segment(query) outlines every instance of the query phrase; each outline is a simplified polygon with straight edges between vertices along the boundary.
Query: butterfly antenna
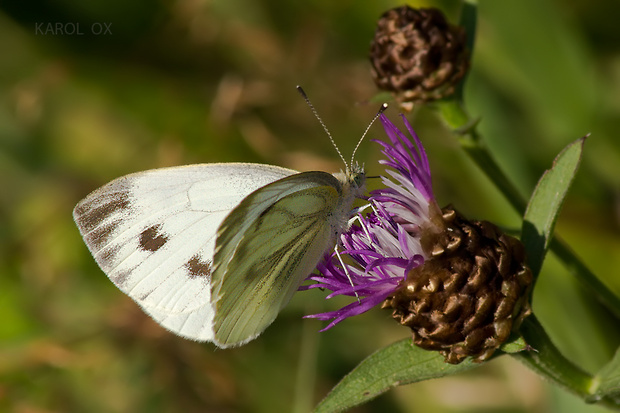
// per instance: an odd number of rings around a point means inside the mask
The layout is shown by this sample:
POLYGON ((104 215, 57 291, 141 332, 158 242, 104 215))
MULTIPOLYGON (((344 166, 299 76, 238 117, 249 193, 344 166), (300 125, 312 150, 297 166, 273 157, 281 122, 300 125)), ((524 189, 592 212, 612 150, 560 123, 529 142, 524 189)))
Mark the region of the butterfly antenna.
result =
POLYGON ((353 165, 355 154, 364 138, 367 134, 369 131, 371 127, 380 115, 388 108, 388 104, 387 103, 383 103, 378 111, 371 121, 362 135, 353 151, 351 159, 351 165, 353 165))
POLYGON ((332 144, 336 150, 341 159, 345 165, 346 169, 349 170, 350 168, 335 142, 331 134, 319 115, 317 111, 302 88, 299 84, 296 88, 301 95, 304 99, 321 125, 328 136, 332 144))

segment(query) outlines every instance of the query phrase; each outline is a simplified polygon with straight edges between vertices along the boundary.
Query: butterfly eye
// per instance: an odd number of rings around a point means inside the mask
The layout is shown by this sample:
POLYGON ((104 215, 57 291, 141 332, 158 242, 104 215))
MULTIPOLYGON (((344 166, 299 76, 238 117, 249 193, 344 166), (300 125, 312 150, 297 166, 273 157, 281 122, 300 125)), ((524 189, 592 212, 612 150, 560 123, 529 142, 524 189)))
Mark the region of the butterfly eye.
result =
POLYGON ((366 178, 365 174, 362 172, 363 173, 359 173, 354 176, 353 181, 355 185, 357 188, 361 188, 364 185, 366 178))

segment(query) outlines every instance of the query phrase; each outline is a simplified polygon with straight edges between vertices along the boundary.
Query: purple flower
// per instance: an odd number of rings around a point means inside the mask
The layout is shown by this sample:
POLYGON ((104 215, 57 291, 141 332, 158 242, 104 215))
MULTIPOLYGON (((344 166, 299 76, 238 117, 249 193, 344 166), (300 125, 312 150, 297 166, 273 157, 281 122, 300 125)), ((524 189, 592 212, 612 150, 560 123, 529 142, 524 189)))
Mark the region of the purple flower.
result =
POLYGON ((327 254, 317 267, 319 274, 312 274, 307 278, 315 284, 305 285, 299 289, 323 288, 332 291, 326 298, 342 294, 357 298, 352 303, 336 311, 305 316, 322 320, 332 320, 322 331, 327 330, 346 318, 365 312, 381 303, 395 291, 411 269, 420 265, 429 257, 422 247, 422 233, 440 231, 441 225, 435 218, 442 215, 432 192, 431 175, 427 157, 422 144, 405 117, 401 115, 412 140, 397 128, 385 115, 381 113, 380 118, 390 142, 376 141, 383 147, 382 152, 386 158, 379 163, 386 165, 386 176, 381 176, 385 188, 372 191, 369 198, 371 211, 364 215, 357 213, 356 222, 341 236, 342 252, 327 254))

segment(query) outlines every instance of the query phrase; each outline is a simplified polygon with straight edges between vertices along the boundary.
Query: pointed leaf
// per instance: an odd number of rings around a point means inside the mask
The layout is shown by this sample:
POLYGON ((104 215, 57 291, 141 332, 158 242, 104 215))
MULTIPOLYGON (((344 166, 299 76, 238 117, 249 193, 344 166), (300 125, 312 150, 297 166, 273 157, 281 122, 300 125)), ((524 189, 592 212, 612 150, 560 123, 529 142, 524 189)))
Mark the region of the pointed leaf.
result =
POLYGON ((514 337, 509 338, 509 340, 500 346, 501 353, 512 354, 517 353, 523 351, 529 350, 529 347, 524 338, 520 335, 512 333, 514 337))
POLYGON ((540 179, 528 204, 524 218, 522 232, 522 241, 525 246, 529 265, 534 275, 538 275, 556 223, 560 209, 576 173, 581 159, 585 138, 581 138, 567 146, 556 158, 551 169, 547 170, 540 179))
POLYGON ((603 367, 597 374, 594 379, 594 383, 595 387, 593 395, 587 400, 590 402, 595 402, 605 397, 611 398, 620 404, 620 348, 619 348, 610 362, 603 367))
POLYGON ((412 340, 408 338, 392 344, 379 350, 368 357, 338 383, 316 409, 314 413, 325 413, 340 412, 357 405, 367 402, 393 387, 453 374, 470 369, 478 365, 468 359, 457 365, 445 363, 443 357, 438 352, 425 350, 413 345, 412 340))

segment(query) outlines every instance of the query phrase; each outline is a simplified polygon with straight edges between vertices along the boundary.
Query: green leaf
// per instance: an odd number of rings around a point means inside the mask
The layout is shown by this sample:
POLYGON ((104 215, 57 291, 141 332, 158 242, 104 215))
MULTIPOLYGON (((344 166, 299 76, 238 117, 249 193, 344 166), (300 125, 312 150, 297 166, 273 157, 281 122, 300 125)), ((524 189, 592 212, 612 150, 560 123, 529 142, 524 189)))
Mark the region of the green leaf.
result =
POLYGON ((567 146, 555 159, 552 167, 543 174, 536 187, 526 209, 523 224, 521 240, 525 246, 528 259, 528 264, 534 275, 538 275, 547 250, 560 209, 576 173, 581 159, 585 138, 581 138, 567 146))
POLYGON ((501 352, 508 354, 512 354, 517 353, 523 351, 529 350, 529 346, 523 337, 517 334, 513 333, 513 337, 509 338, 509 340, 500 346, 501 352))
POLYGON ((612 360, 601 369, 594 378, 593 387, 593 395, 586 400, 590 402, 596 402, 605 397, 613 399, 620 405, 620 347, 616 352, 612 360))
POLYGON ((413 345, 412 340, 408 338, 394 343, 377 351, 368 357, 338 383, 321 403, 315 408, 315 413, 339 412, 368 401, 383 393, 393 387, 450 375, 476 367, 477 364, 468 359, 457 365, 445 363, 443 357, 438 352, 425 350, 413 345))

